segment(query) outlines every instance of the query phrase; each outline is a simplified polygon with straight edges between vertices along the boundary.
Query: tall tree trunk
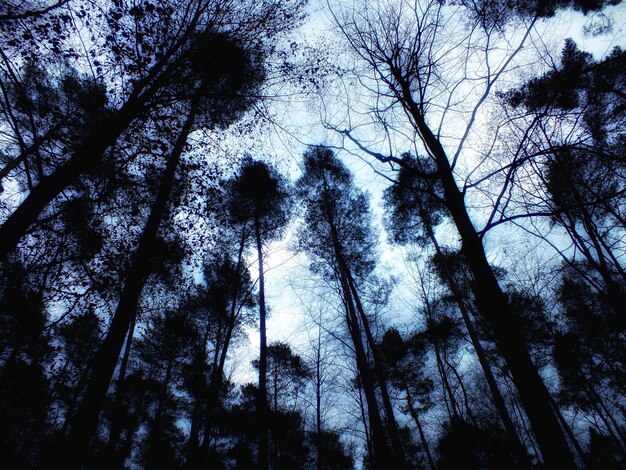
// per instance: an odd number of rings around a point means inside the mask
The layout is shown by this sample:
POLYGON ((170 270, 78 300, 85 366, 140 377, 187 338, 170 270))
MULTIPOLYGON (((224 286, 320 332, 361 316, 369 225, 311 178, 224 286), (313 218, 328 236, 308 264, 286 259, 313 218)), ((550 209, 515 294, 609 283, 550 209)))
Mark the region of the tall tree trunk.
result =
MULTIPOLYGON (((450 422, 460 418, 459 407, 452 391, 445 367, 438 338, 434 337, 433 336, 432 341, 438 371, 441 379, 444 390, 444 400, 447 395, 450 404, 448 407, 448 402, 446 399, 446 406, 450 422)), ((425 294, 424 296, 424 304, 427 316, 427 324, 429 327, 433 324, 431 305, 425 294)))
POLYGON ((117 308, 106 336, 96 355, 90 381, 77 413, 73 420, 67 443, 72 451, 68 457, 70 469, 79 468, 89 454, 89 441, 95 432, 99 416, 126 336, 130 326, 136 317, 140 297, 146 279, 149 274, 150 260, 154 251, 157 234, 162 219, 167 209, 170 194, 174 184, 176 171, 188 137, 193 125, 197 108, 198 94, 191 104, 191 109, 166 165, 158 192, 134 256, 132 264, 125 276, 125 284, 117 308))
POLYGON ((424 432, 417 411, 413 405, 413 400, 409 384, 405 381, 403 381, 404 390, 406 394, 406 398, 407 408, 411 416, 417 427, 421 442, 425 452, 427 456, 428 463, 431 470, 436 470, 436 467, 424 432))
POLYGON ((363 390, 361 378, 358 374, 356 378, 357 382, 358 401, 361 414, 361 420, 363 424, 364 430, 365 440, 367 452, 370 457, 374 455, 373 446, 373 440, 368 421, 368 418, 363 401, 363 390))
POLYGON ((190 470, 196 468, 200 441, 199 436, 205 398, 204 392, 201 390, 195 398, 192 412, 190 432, 187 445, 186 468, 190 470))
POLYGON ((476 299, 479 310, 491 327, 499 349, 508 366, 533 430, 536 436, 546 467, 551 468, 576 468, 574 460, 556 415, 550 403, 548 391, 531 359, 526 345, 518 326, 518 321, 487 260, 482 243, 475 230, 465 208, 462 195, 456 186, 450 169, 442 179, 448 204, 462 239, 462 250, 473 273, 476 285, 476 299))
POLYGON ((113 460, 109 465, 115 465, 114 458, 119 440, 122 430, 122 421, 118 413, 119 413, 122 407, 122 398, 125 390, 126 370, 129 359, 135 324, 134 319, 131 323, 128 333, 124 350, 124 353, 120 367, 116 388, 116 392, 113 407, 114 412, 112 416, 110 427, 109 437, 107 445, 108 450, 108 454, 113 460))
MULTIPOLYGON (((367 334, 369 326, 352 280, 350 270, 345 261, 338 231, 336 227, 334 218, 329 209, 330 205, 328 198, 328 187, 325 173, 323 173, 323 184, 324 212, 331 234, 335 261, 338 266, 337 274, 344 297, 348 326, 355 349, 357 366, 362 382, 368 408, 368 412, 372 442, 372 448, 371 461, 374 468, 382 468, 388 457, 399 462, 400 467, 404 467, 404 458, 399 440, 395 440, 394 450, 399 447, 399 453, 395 454, 396 460, 389 452, 376 398, 374 381, 371 376, 370 367, 362 340, 359 320, 360 316, 367 334)), ((395 418, 391 409, 387 421, 395 423, 395 418)), ((367 341, 375 347, 370 331, 367 341)), ((383 394, 387 392, 385 386, 383 394)))
POLYGON ((268 420, 267 389, 267 347, 266 324, 266 306, 265 302, 263 262, 262 243, 260 231, 260 222, 257 216, 255 222, 255 235, 257 248, 259 277, 259 308, 260 322, 259 326, 260 334, 259 380, 259 385, 257 410, 259 418, 259 455, 258 462, 260 470, 266 470, 268 467, 268 420))
POLYGON ((371 376, 369 362, 363 344, 361 336, 361 332, 356 311, 347 281, 342 274, 342 287, 344 291, 344 301, 346 305, 346 316, 348 324, 348 329, 354 346, 357 368, 366 400, 367 412, 372 443, 370 456, 370 460, 373 470, 381 469, 389 464, 391 456, 387 445, 385 433, 375 392, 374 380, 371 376))
POLYGON ((410 87, 398 70, 393 70, 394 77, 400 86, 400 98, 403 102, 415 125, 428 152, 436 164, 439 179, 442 185, 445 203, 461 238, 462 249, 475 281, 476 290, 475 294, 478 310, 490 326, 499 349, 507 364, 541 451, 546 468, 573 469, 577 467, 575 461, 555 412, 551 405, 549 393, 545 386, 536 366, 532 362, 526 343, 519 329, 519 323, 487 259, 482 241, 477 232, 467 211, 463 194, 457 186, 451 166, 446 153, 441 143, 429 127, 419 107, 413 99, 410 87))
POLYGON ((315 390, 316 422, 316 466, 317 470, 321 470, 322 466, 321 457, 321 448, 322 438, 321 433, 322 429, 321 408, 321 386, 322 382, 321 377, 321 326, 318 324, 318 333, 315 366, 315 384, 314 382, 315 390))
POLYGON ((355 304, 360 317, 369 347, 372 354, 374 370, 380 389, 388 427, 390 439, 393 447, 395 463, 398 468, 402 468, 406 467, 406 461, 397 423, 388 391, 386 380, 383 373, 378 346, 375 341, 369 324, 369 320, 366 315, 357 289, 352 275, 342 257, 339 261, 346 271, 346 275, 355 304))
POLYGON ((452 371, 461 390, 461 393, 463 398, 463 402, 465 406, 467 416, 474 425, 478 426, 476 419, 472 412, 470 407, 469 402, 467 391, 462 379, 455 366, 450 363, 448 356, 444 347, 443 358, 444 362, 448 369, 452 371))
MULTIPOLYGON (((187 445, 186 466, 189 469, 195 468, 199 462, 197 460, 200 441, 199 439, 200 431, 203 415, 203 410, 207 396, 205 389, 206 382, 205 382, 203 370, 206 364, 207 356, 207 349, 206 347, 210 333, 211 321, 209 317, 205 326, 205 330, 202 341, 196 349, 194 360, 194 367, 197 374, 197 378, 198 382, 202 381, 202 385, 198 385, 194 398, 194 406, 192 411, 190 431, 187 445)), ((216 344, 213 364, 212 367, 212 376, 214 375, 217 365, 219 350, 219 338, 216 344)))
POLYGON ((577 453, 579 457, 583 463, 583 468, 591 468, 587 455, 582 448, 578 440, 574 434, 570 425, 566 421, 558 406, 555 402, 551 396, 552 405, 556 412, 562 427, 565 431, 569 439, 577 453))

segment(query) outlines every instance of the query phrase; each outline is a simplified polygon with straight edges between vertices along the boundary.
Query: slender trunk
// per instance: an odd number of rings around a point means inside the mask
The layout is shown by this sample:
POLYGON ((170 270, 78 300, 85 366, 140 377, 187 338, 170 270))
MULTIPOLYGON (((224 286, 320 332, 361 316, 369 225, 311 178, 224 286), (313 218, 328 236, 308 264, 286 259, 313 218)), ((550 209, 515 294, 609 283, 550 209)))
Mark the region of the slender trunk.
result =
POLYGON ((443 358, 446 366, 451 370, 454 375, 461 390, 463 401, 469 419, 474 425, 478 425, 469 405, 467 391, 460 375, 454 366, 450 363, 444 350, 443 358))
MULTIPOLYGON (((623 318, 625 313, 625 309, 623 303, 623 292, 618 283, 615 282, 614 275, 609 266, 606 259, 607 255, 611 260, 613 265, 620 273, 623 282, 626 281, 623 271, 618 261, 613 254, 610 247, 608 247, 597 230, 597 228, 590 213, 581 206, 582 214, 582 224, 587 235, 596 253, 596 257, 589 256, 589 262, 593 266, 603 279, 606 289, 607 300, 616 313, 623 318)), ((582 203, 580 195, 574 190, 573 192, 576 199, 579 203, 582 203)), ((575 230, 575 226, 571 229, 575 230)))
POLYGON ((612 424, 622 444, 622 448, 626 451, 626 439, 623 432, 622 428, 619 423, 615 419, 614 414, 607 408, 604 402, 594 390, 593 392, 597 398, 597 402, 599 406, 605 413, 605 415, 612 424))
POLYGON ((322 428, 321 415, 321 326, 318 325, 318 332, 316 356, 315 369, 315 382, 316 416, 316 466, 317 470, 321 470, 322 466, 321 457, 321 447, 322 439, 321 432, 322 428))
MULTIPOLYGON (((363 309, 348 266, 345 262, 339 235, 333 216, 329 210, 330 204, 325 172, 323 175, 323 188, 324 214, 330 229, 335 260, 338 266, 338 276, 345 302, 348 326, 355 349, 357 366, 362 382, 368 408, 372 441, 372 448, 370 458, 373 468, 382 468, 388 457, 395 457, 389 452, 376 398, 374 382, 371 377, 370 367, 362 340, 359 322, 360 317, 366 331, 367 339, 373 353, 375 352, 375 344, 363 309)), ((386 411, 389 424, 395 424, 395 419, 384 381, 381 372, 378 376, 384 403, 386 394, 389 407, 386 411)), ((396 460, 400 463, 400 467, 404 467, 404 458, 398 436, 396 434, 396 439, 392 438, 392 444, 394 448, 396 460)))
POLYGON ((111 421, 108 443, 107 442, 108 451, 108 455, 112 457, 115 455, 116 449, 122 430, 122 421, 120 418, 119 414, 122 408, 122 399, 125 387, 126 371, 129 359, 135 324, 134 319, 131 323, 126 341, 125 349, 118 376, 115 398, 112 408, 114 412, 111 421))
POLYGON ((370 456, 370 460, 373 469, 380 469, 389 464, 390 453, 387 446, 385 433, 379 410, 375 392, 374 380, 371 376, 370 367, 361 337, 361 332, 355 307, 351 296, 351 292, 347 281, 345 275, 341 272, 341 283, 345 298, 346 312, 348 327, 355 350, 356 361, 358 370, 366 400, 368 420, 369 418, 372 445, 370 456))
POLYGON ((380 389, 388 427, 390 439, 393 447, 395 461, 398 468, 406 467, 406 461, 397 423, 388 391, 386 380, 383 373, 379 351, 370 328, 369 321, 366 315, 352 276, 342 257, 339 263, 344 267, 351 292, 365 332, 368 345, 372 354, 374 370, 380 389))
POLYGON ((167 398, 167 394, 172 373, 172 360, 170 359, 167 363, 165 376, 161 387, 161 391, 159 395, 159 399, 157 407, 155 414, 154 421, 158 427, 162 415, 165 410, 167 398))
POLYGON ((413 401, 411 393, 409 384, 405 381, 403 381, 404 390, 406 394, 406 398, 407 408, 411 416, 417 427, 421 442, 427 457, 428 463, 431 470, 437 470, 432 456, 430 450, 428 442, 427 442, 423 428, 419 419, 419 416, 413 405, 413 401))
POLYGON ((461 238, 462 250, 475 280, 477 308, 490 326, 499 349, 507 364, 541 451, 545 466, 549 468, 570 469, 576 468, 576 464, 556 414, 550 403, 550 396, 536 367, 532 362, 527 346, 519 328, 517 319, 487 259, 482 241, 477 232, 467 211, 463 194, 457 186, 449 160, 441 143, 429 127, 417 103, 413 100, 411 90, 405 79, 396 71, 392 71, 400 86, 400 96, 415 124, 425 147, 436 163, 439 179, 442 185, 445 203, 461 238))
POLYGON ((203 404, 205 398, 204 393, 199 391, 199 395, 195 397, 191 422, 190 433, 187 446, 186 465, 187 470, 196 468, 198 452, 200 442, 199 438, 200 426, 202 418, 203 404))
POLYGON ((626 450, 626 446, 620 432, 619 426, 613 418, 611 413, 607 410, 602 401, 595 391, 586 383, 583 387, 586 394, 593 409, 604 424, 608 433, 609 433, 618 445, 624 450, 626 450), (612 422, 613 426, 610 426, 612 422))
POLYGON ((371 461, 373 454, 373 448, 372 437, 368 423, 368 419, 363 400, 362 385, 361 381, 360 376, 357 376, 357 382, 358 400, 361 413, 361 419, 363 424, 367 451, 371 461))
POLYGON ((448 414, 451 422, 456 419, 460 421, 460 413, 458 404, 451 387, 443 360, 438 340, 434 340, 433 343, 436 361, 438 370, 444 389, 444 394, 447 398, 450 404, 451 411, 448 409, 448 414))
MULTIPOLYGON (((209 317, 205 326, 205 330, 202 341, 196 349, 194 360, 194 365, 196 377, 198 385, 195 393, 193 411, 192 409, 190 432, 187 445, 186 467, 190 469, 197 465, 198 450, 200 441, 199 436, 203 413, 203 409, 207 397, 205 391, 205 387, 206 383, 204 377, 203 369, 206 363, 207 357, 206 345, 210 334, 211 320, 209 317), (198 383, 202 381, 202 386, 198 383)), ((212 377, 217 367, 219 348, 218 346, 220 341, 218 336, 216 343, 213 365, 212 366, 212 377)), ((220 324, 219 329, 221 329, 221 317, 220 324)))
POLYGON ((581 446, 573 432, 570 425, 566 421, 558 406, 552 397, 551 398, 553 407, 556 411, 560 422, 568 437, 572 445, 576 451, 579 457, 583 463, 583 468, 590 468, 590 465, 587 456, 581 446))
POLYGON ((140 417, 143 411, 145 397, 143 395, 138 402, 136 410, 132 417, 132 424, 128 427, 125 438, 122 440, 122 444, 118 453, 118 467, 110 467, 113 468, 125 468, 123 465, 126 459, 132 451, 132 445, 134 441, 134 437, 140 425, 140 417))
POLYGON ((260 340, 259 375, 258 407, 259 425, 260 434, 259 437, 259 457, 258 462, 260 470, 264 470, 268 468, 268 420, 267 397, 267 348, 266 325, 266 310, 264 286, 263 257, 259 218, 255 218, 255 235, 257 248, 259 277, 259 290, 260 340))
MULTIPOLYGON (((458 406, 450 385, 442 358, 439 341, 437 338, 432 338, 432 342, 438 371, 444 388, 444 399, 447 394, 450 403, 450 407, 449 409, 446 400, 446 406, 450 420, 459 419, 460 415, 458 410, 458 406)), ((433 321, 432 318, 431 305, 425 295, 424 298, 424 303, 427 315, 427 320, 429 328, 433 321)))
POLYGON ((73 449, 72 455, 68 456, 69 468, 78 468, 89 454, 89 442, 96 429, 99 414, 104 402, 125 338, 132 323, 136 317, 140 297, 146 279, 149 274, 150 262, 154 248, 159 227, 166 210, 172 188, 174 184, 176 171, 189 133, 193 125, 198 100, 197 95, 194 99, 188 116, 166 165, 158 192, 134 256, 132 264, 125 276, 125 284, 117 308, 106 336, 96 355, 90 381, 77 413, 73 420, 68 441, 69 448, 73 449))

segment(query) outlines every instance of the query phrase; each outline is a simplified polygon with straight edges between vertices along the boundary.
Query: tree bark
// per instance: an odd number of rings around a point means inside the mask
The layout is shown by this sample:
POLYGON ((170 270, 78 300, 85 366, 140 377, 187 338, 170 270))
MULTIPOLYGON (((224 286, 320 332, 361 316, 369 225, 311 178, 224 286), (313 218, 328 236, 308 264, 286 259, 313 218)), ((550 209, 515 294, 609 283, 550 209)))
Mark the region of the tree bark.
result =
POLYGON ((352 299, 350 295, 350 290, 345 275, 341 274, 341 282, 344 293, 344 300, 346 308, 346 316, 351 337, 354 346, 357 366, 366 400, 367 410, 372 444, 371 448, 370 461, 373 469, 381 469, 389 464, 391 456, 387 445, 385 432, 381 418, 375 392, 374 380, 371 376, 369 362, 366 355, 361 336, 361 332, 355 307, 352 299))
POLYGON ((374 370, 380 389, 388 427, 389 434, 394 453, 394 459, 398 468, 402 468, 406 467, 406 461, 397 423, 388 391, 387 384, 382 369, 380 355, 369 324, 369 320, 366 315, 363 307, 351 273, 342 257, 339 261, 346 271, 346 275, 356 308, 359 314, 370 350, 372 354, 374 370))
MULTIPOLYGON (((110 428, 109 437, 107 445, 108 449, 108 455, 112 457, 115 455, 117 446, 122 430, 122 425, 121 421, 116 413, 122 406, 122 396, 125 388, 126 370, 129 358, 134 331, 135 321, 132 320, 128 333, 124 350, 124 353, 118 376, 116 391, 113 407, 114 413, 111 421, 110 428)), ((113 459, 109 464, 114 465, 115 460, 113 459)))

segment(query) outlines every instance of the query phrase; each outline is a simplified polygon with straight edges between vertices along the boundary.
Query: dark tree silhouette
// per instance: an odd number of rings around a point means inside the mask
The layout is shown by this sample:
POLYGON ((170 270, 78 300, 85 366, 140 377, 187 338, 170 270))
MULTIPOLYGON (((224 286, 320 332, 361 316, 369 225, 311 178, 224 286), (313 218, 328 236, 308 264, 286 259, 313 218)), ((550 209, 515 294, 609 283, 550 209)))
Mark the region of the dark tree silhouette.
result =
MULTIPOLYGON (((521 40, 497 70, 489 69, 458 144, 448 145, 442 137, 443 129, 435 127, 439 117, 430 118, 433 109, 429 101, 440 84, 449 93, 448 112, 457 85, 444 82, 442 73, 437 70, 436 55, 440 34, 446 34, 441 21, 442 7, 429 3, 422 12, 416 9, 409 12, 410 20, 396 10, 364 15, 353 21, 337 19, 349 45, 384 89, 378 97, 391 97, 391 102, 398 107, 426 152, 434 171, 426 173, 393 155, 386 156, 366 148, 354 135, 351 129, 337 129, 340 133, 370 155, 386 163, 392 162, 415 172, 420 179, 436 179, 438 195, 459 235, 463 254, 474 279, 476 308, 491 328, 499 350, 507 364, 547 466, 574 468, 576 465, 549 394, 536 366, 531 358, 523 335, 516 320, 516 315, 488 260, 482 238, 468 210, 465 188, 459 186, 455 173, 467 137, 471 132, 477 115, 495 83, 522 47, 533 26, 530 22, 521 40), (397 35, 387 34, 395 30, 403 32, 397 35)), ((489 39, 479 45, 487 57, 492 52, 489 39)), ((473 23, 470 27, 479 35, 479 26, 473 23)), ((491 33, 488 29, 484 34, 489 38, 491 33)))
POLYGON ((232 182, 229 189, 229 206, 233 223, 241 226, 243 231, 249 225, 254 234, 254 240, 258 261, 260 353, 258 366, 259 374, 258 401, 257 409, 259 416, 260 427, 258 464, 260 468, 268 468, 268 423, 269 411, 267 393, 267 373, 268 361, 266 324, 267 312, 265 297, 265 290, 263 256, 263 244, 279 238, 288 221, 291 203, 290 191, 284 178, 279 175, 275 169, 262 162, 258 162, 249 158, 244 161, 239 174, 232 182))
POLYGON ((359 377, 366 397, 372 440, 373 453, 370 457, 374 466, 381 465, 388 458, 393 458, 401 467, 405 465, 399 432, 382 369, 382 364, 367 316, 364 309, 357 283, 370 274, 374 266, 374 251, 375 241, 372 234, 368 203, 365 195, 354 187, 350 173, 328 148, 314 146, 304 156, 304 173, 298 182, 298 193, 305 211, 305 223, 299 237, 301 247, 313 256, 322 273, 334 280, 338 285, 344 304, 348 329, 354 346, 359 377), (375 387, 376 381, 381 392, 388 432, 394 454, 390 455, 386 441, 386 436, 376 398, 375 387), (373 372, 366 353, 367 346, 372 351, 373 372))

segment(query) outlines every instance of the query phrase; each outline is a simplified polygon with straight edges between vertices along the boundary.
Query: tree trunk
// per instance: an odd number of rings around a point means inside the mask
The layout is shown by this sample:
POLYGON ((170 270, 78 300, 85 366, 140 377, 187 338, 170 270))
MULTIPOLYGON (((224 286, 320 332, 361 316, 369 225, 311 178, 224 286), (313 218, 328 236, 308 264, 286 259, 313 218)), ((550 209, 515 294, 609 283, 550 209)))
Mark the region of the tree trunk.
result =
POLYGON ((576 468, 575 462, 555 413, 551 406, 547 389, 530 357, 526 344, 519 330, 517 319, 508 302, 486 258, 483 245, 476 232, 467 213, 462 197, 450 171, 442 178, 449 207, 462 239, 462 249, 474 276, 476 287, 476 299, 478 308, 489 324, 494 334, 498 347, 508 366, 542 453, 544 464, 549 468, 576 468))
POLYGON ((316 422, 316 466, 317 470, 321 470, 322 466, 321 457, 321 440, 322 438, 321 433, 322 429, 321 408, 321 386, 322 382, 321 377, 321 326, 318 325, 318 330, 317 345, 315 367, 315 388, 316 422))
POLYGON ((428 126, 419 108, 413 99, 411 91, 404 77, 397 71, 393 71, 394 77, 400 85, 400 97, 410 114, 427 150, 436 163, 438 176, 442 185, 445 203, 461 237, 462 249, 475 281, 477 308, 492 330, 498 347, 508 366, 542 453, 544 463, 547 468, 571 469, 576 468, 576 464, 555 412, 551 405, 548 391, 531 359, 527 346, 519 328, 517 319, 487 259, 482 242, 468 214, 464 199, 464 194, 458 188, 446 153, 440 142, 428 126))
POLYGON ((341 272, 341 283, 344 294, 344 300, 346 308, 346 316, 351 337, 354 346, 357 366, 366 400, 368 418, 369 420, 372 445, 372 451, 369 457, 373 469, 381 469, 389 464, 391 456, 387 446, 386 437, 376 397, 374 381, 371 375, 369 363, 363 344, 361 336, 361 332, 349 285, 344 274, 341 272))
POLYGON ((130 326, 136 317, 140 297, 146 279, 149 274, 150 262, 156 240, 157 233, 162 219, 166 211, 169 198, 175 179, 176 171, 195 117, 197 102, 195 98, 186 121, 176 142, 164 171, 159 189, 130 267, 125 277, 125 284, 118 305, 107 334, 96 355, 90 381, 77 413, 73 420, 68 440, 68 448, 73 451, 68 456, 69 468, 79 468, 89 454, 89 441, 95 432, 99 416, 126 336, 130 326))
MULTIPOLYGON (((107 445, 108 449, 108 455, 112 457, 115 455, 117 446, 122 430, 122 424, 118 414, 116 414, 122 406, 122 397, 125 386, 126 370, 129 358, 134 331, 135 322, 134 319, 131 323, 127 337, 124 353, 118 376, 116 391, 113 407, 114 412, 111 420, 109 437, 107 445)), ((114 461, 112 461, 110 465, 114 465, 114 461)))
POLYGON ((406 461, 397 423, 388 391, 387 384, 382 369, 380 355, 378 351, 378 347, 375 341, 369 325, 369 320, 366 315, 363 307, 351 273, 342 257, 339 261, 346 271, 346 275, 353 298, 362 323, 366 338, 372 354, 374 370, 380 389, 388 427, 389 434, 393 449, 395 462, 398 468, 402 468, 406 467, 406 461))
POLYGON ((358 401, 361 414, 361 420, 363 424, 367 452, 370 457, 370 461, 374 453, 373 450, 373 441, 371 433, 368 422, 368 417, 364 405, 363 401, 362 384, 360 376, 356 376, 357 383, 358 401))
POLYGON ((417 427, 421 442, 425 452, 427 456, 428 463, 431 470, 436 470, 436 467, 427 441, 418 414, 413 405, 412 394, 411 396, 409 384, 403 381, 404 390, 406 394, 406 398, 407 408, 409 412, 417 427))
POLYGON ((583 468, 591 468, 587 456, 580 445, 570 426, 566 421, 558 406, 555 402, 551 396, 552 407, 556 410, 558 418, 569 439, 577 453, 583 463, 583 468))
POLYGON ((456 368, 452 365, 448 359, 447 353, 444 348, 443 357, 444 362, 448 369, 450 369, 455 377, 460 388, 467 415, 470 421, 476 426, 478 426, 477 422, 471 410, 468 397, 466 388, 463 382, 461 377, 456 368))
POLYGON ((264 286, 263 258, 262 247, 262 243, 260 231, 260 223, 257 216, 255 223, 255 233, 258 259, 259 279, 259 285, 260 345, 259 370, 258 413, 260 426, 259 427, 260 434, 259 439, 259 455, 258 462, 260 470, 266 470, 268 467, 268 421, 267 396, 267 348, 266 325, 266 310, 264 286))
MULTIPOLYGON (((432 341, 437 367, 442 383, 444 390, 444 400, 447 394, 450 403, 449 407, 446 399, 446 406, 450 421, 460 418, 459 408, 450 385, 443 361, 438 338, 434 337, 432 341)), ((427 315, 427 324, 429 328, 433 321, 432 316, 431 305, 425 295, 424 298, 424 304, 427 315)))
MULTIPOLYGON (((366 398, 372 443, 370 456, 370 460, 374 469, 379 468, 389 463, 388 458, 393 458, 389 451, 376 397, 374 381, 371 376, 370 367, 362 340, 356 304, 359 305, 360 300, 351 278, 351 272, 344 259, 339 236, 333 217, 329 210, 328 191, 326 177, 324 172, 323 188, 324 208, 325 217, 331 232, 335 262, 338 266, 337 276, 342 290, 346 309, 348 327, 355 350, 357 366, 366 398)), ((365 328, 367 320, 361 306, 359 310, 365 328)), ((404 461, 400 445, 400 454, 395 456, 403 465, 404 461)), ((395 419, 392 410, 388 419, 395 419)))
MULTIPOLYGON (((442 271, 444 279, 456 302, 473 346, 482 369, 495 405, 496 409, 511 443, 514 451, 521 464, 527 467, 532 466, 526 449, 519 437, 515 426, 506 406, 505 401, 501 393, 494 376, 486 354, 481 344, 456 280, 444 262, 442 265, 442 271)), ((431 241, 437 254, 443 258, 443 252, 434 234, 432 227, 428 221, 428 215, 421 211, 420 215, 426 234, 431 241)))

